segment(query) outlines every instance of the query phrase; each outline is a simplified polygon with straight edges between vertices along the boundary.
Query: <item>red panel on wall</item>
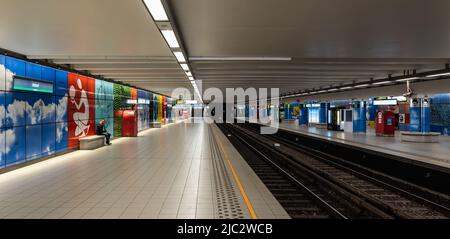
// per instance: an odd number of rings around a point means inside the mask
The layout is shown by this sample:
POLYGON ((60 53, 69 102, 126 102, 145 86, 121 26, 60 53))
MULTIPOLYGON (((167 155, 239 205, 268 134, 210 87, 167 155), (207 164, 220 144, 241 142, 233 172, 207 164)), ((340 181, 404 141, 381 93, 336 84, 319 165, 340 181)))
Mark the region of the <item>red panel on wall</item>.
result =
POLYGON ((80 75, 69 73, 68 82, 69 94, 68 101, 68 145, 70 149, 76 149, 80 145, 77 138, 95 134, 95 101, 93 97, 88 97, 89 95, 95 93, 95 80, 93 88, 89 89, 91 87, 89 78, 80 75))

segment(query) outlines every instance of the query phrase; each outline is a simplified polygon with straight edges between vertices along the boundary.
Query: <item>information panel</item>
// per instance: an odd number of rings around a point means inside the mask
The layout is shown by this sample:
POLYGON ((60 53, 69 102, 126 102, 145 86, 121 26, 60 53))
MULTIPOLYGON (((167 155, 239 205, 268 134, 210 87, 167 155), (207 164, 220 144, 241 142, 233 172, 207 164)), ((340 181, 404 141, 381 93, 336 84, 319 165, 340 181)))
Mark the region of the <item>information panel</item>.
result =
POLYGON ((23 77, 15 76, 14 75, 13 85, 13 89, 15 90, 28 91, 46 93, 53 93, 53 83, 49 82, 41 81, 23 77))

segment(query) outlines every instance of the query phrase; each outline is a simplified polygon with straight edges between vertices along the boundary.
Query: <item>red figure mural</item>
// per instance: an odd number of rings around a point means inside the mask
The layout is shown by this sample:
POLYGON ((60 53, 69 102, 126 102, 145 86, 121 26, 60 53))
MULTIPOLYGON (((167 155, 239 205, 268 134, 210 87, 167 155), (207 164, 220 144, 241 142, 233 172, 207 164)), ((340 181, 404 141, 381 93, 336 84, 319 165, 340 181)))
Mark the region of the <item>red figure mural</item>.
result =
POLYGON ((68 95, 68 145, 70 149, 76 149, 79 145, 78 138, 95 134, 95 99, 93 98, 95 91, 95 81, 94 79, 71 73, 69 73, 68 82, 68 86, 69 90, 68 95))

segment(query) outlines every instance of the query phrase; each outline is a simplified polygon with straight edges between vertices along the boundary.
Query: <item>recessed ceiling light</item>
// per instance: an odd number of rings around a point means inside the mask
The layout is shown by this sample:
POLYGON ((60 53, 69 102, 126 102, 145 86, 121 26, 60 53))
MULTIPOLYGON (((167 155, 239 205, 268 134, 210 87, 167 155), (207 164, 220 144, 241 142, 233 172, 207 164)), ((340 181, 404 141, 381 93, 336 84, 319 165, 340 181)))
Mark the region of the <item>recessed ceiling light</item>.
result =
POLYGON ((437 77, 441 76, 445 76, 450 75, 450 73, 442 73, 440 74, 436 74, 425 76, 428 78, 437 77))
POLYGON ((361 85, 356 85, 355 88, 358 88, 367 87, 370 85, 368 84, 363 84, 361 85))
POLYGON ((179 48, 180 46, 173 30, 162 30, 161 32, 169 45, 172 48, 179 48))
POLYGON ((415 80, 420 78, 418 77, 411 77, 409 78, 399 79, 395 81, 400 82, 411 80, 415 80))
POLYGON ((374 85, 378 85, 392 83, 391 81, 381 81, 383 82, 379 82, 371 83, 374 85))
POLYGON ((173 52, 175 56, 180 63, 182 63, 186 62, 186 60, 182 52, 180 51, 176 51, 174 52, 173 52))
POLYGON ((144 0, 144 2, 150 12, 150 13, 155 21, 168 21, 168 18, 164 8, 161 2, 161 0, 144 0))
POLYGON ((188 71, 189 71, 189 66, 186 64, 180 64, 180 66, 181 66, 183 70, 188 71))
POLYGON ((290 57, 190 57, 190 60, 195 61, 290 61, 293 59, 290 57))

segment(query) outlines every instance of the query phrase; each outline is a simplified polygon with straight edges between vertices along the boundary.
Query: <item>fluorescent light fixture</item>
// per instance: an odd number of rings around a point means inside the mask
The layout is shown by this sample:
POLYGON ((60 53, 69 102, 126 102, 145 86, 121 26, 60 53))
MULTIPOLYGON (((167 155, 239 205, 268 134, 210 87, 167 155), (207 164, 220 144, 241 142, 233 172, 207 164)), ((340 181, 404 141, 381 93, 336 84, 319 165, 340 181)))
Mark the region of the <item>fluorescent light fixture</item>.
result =
POLYGON ((429 75, 425 77, 430 78, 436 77, 443 76, 445 76, 450 75, 450 71, 449 73, 444 73, 429 75))
POLYGON ((176 51, 174 52, 173 52, 178 61, 178 62, 182 63, 186 62, 186 60, 182 52, 180 51, 176 51))
POLYGON ((325 93, 327 91, 325 90, 320 90, 322 91, 318 91, 318 93, 325 93))
POLYGON ((150 13, 155 21, 167 21, 169 20, 166 13, 164 8, 161 2, 161 0, 144 0, 144 2, 150 12, 150 13))
POLYGON ((335 88, 333 89, 329 89, 326 91, 330 92, 339 90, 335 88))
POLYGON ((340 90, 352 89, 354 87, 348 86, 346 87, 341 87, 340 90))
POLYGON ((189 71, 189 66, 188 65, 183 63, 184 64, 180 64, 180 66, 181 66, 183 70, 188 71, 189 71))
POLYGON ((290 61, 293 59, 290 57, 190 57, 189 59, 193 61, 290 61))
POLYGON ((192 77, 188 77, 190 81, 194 81, 195 80, 194 77, 190 76, 192 77))
POLYGON ((192 73, 189 71, 187 71, 186 74, 188 77, 192 77, 192 73))
POLYGON ((168 44, 171 48, 179 48, 180 46, 176 38, 175 34, 173 30, 162 30, 161 32, 163 35, 168 44))
POLYGON ((363 84, 361 85, 356 85, 355 88, 359 88, 371 86, 368 84, 363 84))
POLYGON ((310 92, 310 94, 316 94, 318 92, 316 91, 312 91, 314 92, 310 92))
POLYGON ((371 83, 374 85, 378 85, 392 83, 391 81, 381 81, 383 82, 379 82, 371 83))
POLYGON ((409 77, 411 78, 407 78, 395 80, 398 82, 402 82, 410 80, 415 80, 420 78, 418 77, 409 77))

